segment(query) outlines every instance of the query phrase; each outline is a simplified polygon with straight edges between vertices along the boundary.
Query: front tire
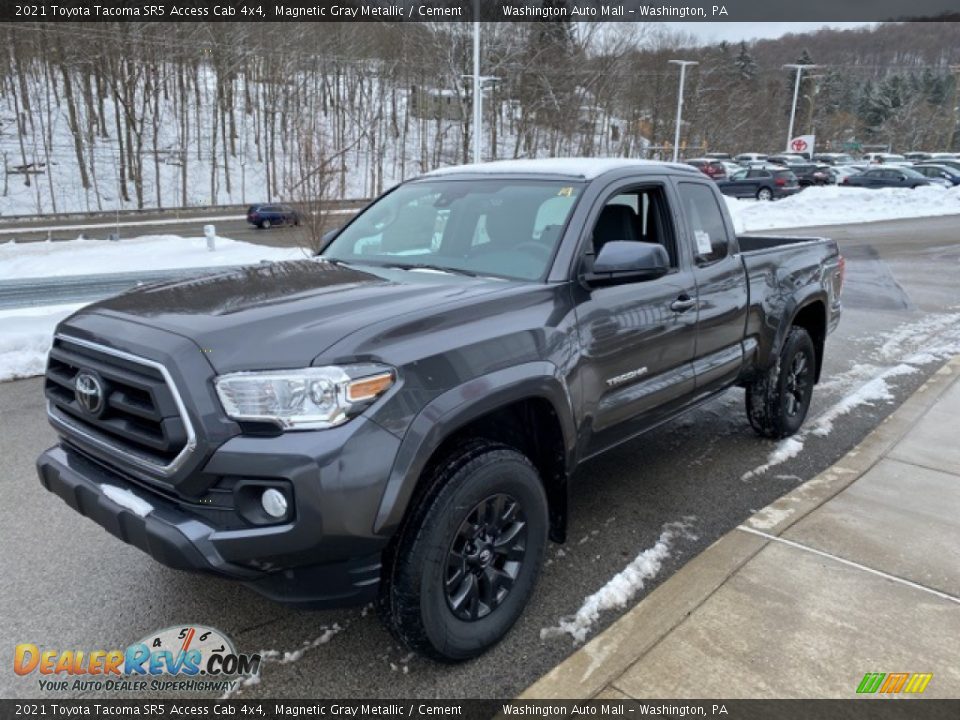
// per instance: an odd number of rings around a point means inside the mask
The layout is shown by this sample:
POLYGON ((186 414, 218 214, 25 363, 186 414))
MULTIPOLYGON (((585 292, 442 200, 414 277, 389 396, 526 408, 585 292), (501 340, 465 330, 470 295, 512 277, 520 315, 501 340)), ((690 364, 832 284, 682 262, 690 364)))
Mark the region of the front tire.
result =
POLYGON ((504 445, 481 440, 469 442, 426 477, 430 488, 402 530, 391 558, 386 564, 379 605, 382 619, 395 636, 410 649, 441 662, 459 662, 480 655, 503 638, 521 614, 535 586, 545 552, 548 529, 548 507, 543 485, 535 468, 524 455, 504 445))
POLYGON ((260 225, 261 229, 265 229, 266 230, 271 228, 272 226, 272 222, 268 219, 266 219, 262 221, 260 225))
POLYGON ((754 430, 761 436, 776 439, 787 437, 796 433, 802 425, 808 412, 814 383, 816 358, 814 345, 807 331, 800 327, 792 327, 782 348, 778 362, 746 387, 746 408, 749 421, 754 430))

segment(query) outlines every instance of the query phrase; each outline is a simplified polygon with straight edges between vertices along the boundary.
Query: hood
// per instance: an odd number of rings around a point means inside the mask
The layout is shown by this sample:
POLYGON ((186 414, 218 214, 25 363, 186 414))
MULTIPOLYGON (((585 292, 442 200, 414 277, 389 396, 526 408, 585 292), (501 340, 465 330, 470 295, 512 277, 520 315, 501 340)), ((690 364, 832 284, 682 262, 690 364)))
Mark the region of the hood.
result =
POLYGON ((219 373, 241 370, 305 367, 320 353, 353 332, 383 320, 435 311, 441 306, 504 290, 513 283, 441 273, 371 267, 353 267, 316 260, 304 260, 260 265, 181 281, 166 282, 131 291, 84 308, 78 315, 95 314, 131 321, 172 332, 193 340, 219 373))

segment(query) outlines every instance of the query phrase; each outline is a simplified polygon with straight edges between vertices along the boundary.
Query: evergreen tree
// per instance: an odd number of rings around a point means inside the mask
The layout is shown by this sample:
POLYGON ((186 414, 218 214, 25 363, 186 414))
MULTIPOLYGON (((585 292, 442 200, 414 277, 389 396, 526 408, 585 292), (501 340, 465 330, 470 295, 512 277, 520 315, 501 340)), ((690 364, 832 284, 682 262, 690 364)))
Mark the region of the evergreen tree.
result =
POLYGON ((756 64, 748 49, 745 41, 741 41, 738 53, 734 62, 740 77, 745 80, 751 80, 755 77, 757 70, 756 64))

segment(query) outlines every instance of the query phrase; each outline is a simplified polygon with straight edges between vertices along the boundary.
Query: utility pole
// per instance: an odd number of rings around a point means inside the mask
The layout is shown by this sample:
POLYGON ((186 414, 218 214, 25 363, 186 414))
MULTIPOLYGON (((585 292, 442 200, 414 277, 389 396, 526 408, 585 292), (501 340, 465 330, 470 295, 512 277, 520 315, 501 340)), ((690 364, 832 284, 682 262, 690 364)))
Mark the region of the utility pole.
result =
POLYGON ((796 77, 788 131, 785 146, 785 151, 790 152, 790 141, 793 136, 794 124, 802 72, 804 68, 814 68, 819 66, 812 64, 786 64, 782 67, 796 70, 796 77))
POLYGON ((688 65, 697 65, 698 61, 680 60, 669 60, 669 64, 675 64, 680 66, 680 75, 678 95, 675 135, 673 154, 673 162, 677 162, 679 158, 679 151, 682 117, 683 95, 685 76, 685 70, 688 65))

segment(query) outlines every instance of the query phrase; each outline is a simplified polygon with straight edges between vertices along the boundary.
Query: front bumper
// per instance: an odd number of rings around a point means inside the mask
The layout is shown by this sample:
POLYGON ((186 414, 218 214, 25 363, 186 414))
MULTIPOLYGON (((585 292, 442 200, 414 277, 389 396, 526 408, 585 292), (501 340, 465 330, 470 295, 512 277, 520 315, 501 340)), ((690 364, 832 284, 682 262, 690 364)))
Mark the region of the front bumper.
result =
POLYGON ((247 475, 290 482, 295 500, 293 516, 283 524, 218 527, 200 512, 191 512, 189 503, 151 487, 87 456, 65 443, 44 452, 36 463, 41 483, 78 512, 165 565, 182 570, 206 572, 241 581, 258 592, 277 601, 309 607, 325 607, 367 602, 375 597, 380 575, 380 555, 388 540, 372 533, 373 520, 395 451, 396 438, 372 423, 357 419, 339 430, 288 434, 274 438, 234 437, 213 453, 202 472, 207 475, 247 475))

